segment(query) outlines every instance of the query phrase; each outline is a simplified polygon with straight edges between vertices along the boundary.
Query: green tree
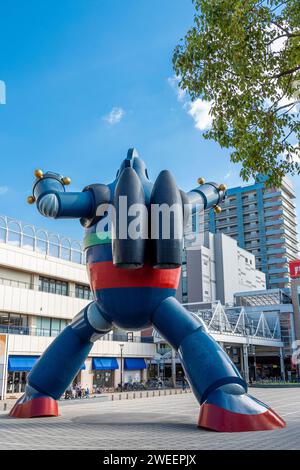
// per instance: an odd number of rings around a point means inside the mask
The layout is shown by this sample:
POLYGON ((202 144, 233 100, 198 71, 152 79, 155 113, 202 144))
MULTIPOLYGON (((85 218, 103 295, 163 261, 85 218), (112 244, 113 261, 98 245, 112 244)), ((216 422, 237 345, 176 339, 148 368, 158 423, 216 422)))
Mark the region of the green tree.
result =
POLYGON ((277 0, 260 1, 250 0, 193 0, 195 7, 194 24, 175 49, 173 59, 175 73, 180 78, 179 87, 188 92, 192 100, 199 98, 211 102, 212 127, 202 135, 207 139, 213 139, 219 143, 221 147, 231 149, 231 160, 242 164, 241 177, 247 181, 252 176, 262 173, 268 176, 268 185, 279 185, 285 173, 300 174, 300 152, 299 148, 300 132, 299 108, 300 60, 300 0, 281 1, 277 0))

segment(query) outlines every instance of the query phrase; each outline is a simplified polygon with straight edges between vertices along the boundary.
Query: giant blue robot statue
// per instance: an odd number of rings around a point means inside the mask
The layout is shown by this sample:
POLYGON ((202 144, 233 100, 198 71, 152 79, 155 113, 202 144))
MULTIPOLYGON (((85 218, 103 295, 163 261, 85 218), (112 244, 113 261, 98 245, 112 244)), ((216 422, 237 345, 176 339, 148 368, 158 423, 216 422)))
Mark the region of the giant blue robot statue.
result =
MULTIPOLYGON (((200 405, 199 426, 218 431, 248 431, 267 430, 285 427, 285 422, 266 405, 247 394, 247 384, 228 356, 207 331, 205 325, 182 306, 175 298, 176 290, 180 279, 184 216, 183 207, 189 203, 194 207, 199 203, 204 210, 213 207, 220 212, 219 204, 225 196, 226 186, 198 180, 199 186, 188 193, 179 190, 171 174, 167 171, 161 171, 154 185, 149 179, 146 167, 134 149, 130 149, 112 184, 93 184, 78 192, 65 192, 65 185, 71 182, 57 173, 37 171, 30 203, 35 202, 40 213, 47 217, 62 218, 79 218, 86 231, 84 240, 88 273, 91 287, 95 300, 82 310, 51 344, 37 362, 29 375, 25 393, 13 407, 10 416, 21 418, 51 416, 58 416, 57 401, 77 374, 96 340, 110 331, 114 326, 129 330, 140 330, 153 326, 178 353, 187 378, 200 405), (175 212, 171 222, 170 237, 165 237, 159 228, 157 237, 136 237, 120 236, 120 224, 118 216, 122 216, 122 196, 127 198, 127 208, 139 204, 147 208, 157 205, 180 206, 180 211, 175 212), (100 208, 114 206, 115 212, 111 232, 100 224, 106 215, 100 208), (178 226, 181 233, 175 236, 178 226)), ((148 227, 150 232, 157 223, 141 210, 140 227, 148 227)), ((129 211, 126 230, 134 219, 129 211)))

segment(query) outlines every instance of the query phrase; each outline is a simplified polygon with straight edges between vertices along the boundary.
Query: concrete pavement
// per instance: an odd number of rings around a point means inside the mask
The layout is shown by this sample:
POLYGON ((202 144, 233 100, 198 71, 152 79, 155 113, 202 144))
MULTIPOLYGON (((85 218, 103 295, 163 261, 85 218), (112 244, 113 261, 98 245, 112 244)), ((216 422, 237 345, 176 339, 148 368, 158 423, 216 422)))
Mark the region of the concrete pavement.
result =
POLYGON ((109 401, 88 399, 80 401, 80 403, 66 402, 61 407, 61 416, 54 418, 45 418, 16 420, 8 417, 3 411, 0 415, 0 449, 104 449, 108 450, 123 449, 186 449, 300 449, 300 389, 259 389, 251 388, 250 393, 271 405, 287 422, 287 428, 282 430, 247 433, 216 433, 196 428, 199 410, 198 404, 191 393, 166 396, 109 401))

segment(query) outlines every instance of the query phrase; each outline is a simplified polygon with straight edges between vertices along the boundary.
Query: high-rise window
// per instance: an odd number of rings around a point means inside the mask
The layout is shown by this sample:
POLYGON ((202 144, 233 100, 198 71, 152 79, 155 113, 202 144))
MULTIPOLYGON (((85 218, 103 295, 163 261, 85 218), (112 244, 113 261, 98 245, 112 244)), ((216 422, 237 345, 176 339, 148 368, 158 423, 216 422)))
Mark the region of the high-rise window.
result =
POLYGON ((6 327, 12 327, 23 328, 28 326, 28 317, 29 316, 15 313, 0 312, 0 330, 2 326, 2 330, 6 327))
POLYGON ((68 320, 56 318, 43 317, 39 316, 41 317, 36 317, 36 327, 32 330, 32 334, 36 334, 39 336, 57 336, 65 327, 69 322, 68 321, 68 320))
POLYGON ((88 286, 76 284, 75 289, 75 297, 83 299, 90 300, 93 298, 92 293, 89 287, 88 286))
POLYGON ((62 295, 68 295, 68 283, 64 281, 59 280, 40 276, 39 279, 39 290, 45 292, 57 294, 62 295))

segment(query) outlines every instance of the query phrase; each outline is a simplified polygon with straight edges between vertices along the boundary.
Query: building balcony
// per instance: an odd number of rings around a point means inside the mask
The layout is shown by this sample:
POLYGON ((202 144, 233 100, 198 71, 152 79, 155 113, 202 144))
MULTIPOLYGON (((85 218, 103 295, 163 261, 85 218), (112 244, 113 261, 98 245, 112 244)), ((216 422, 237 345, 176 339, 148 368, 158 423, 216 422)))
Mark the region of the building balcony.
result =
POLYGON ((257 211, 257 205, 253 206, 255 207, 251 207, 249 206, 243 207, 243 213, 246 214, 247 214, 257 211))
POLYGON ((263 196, 264 201, 265 200, 270 198, 277 197, 281 196, 281 192, 279 191, 273 191, 269 192, 265 192, 263 196))
POLYGON ((258 233, 252 234, 245 234, 244 238, 245 240, 246 241, 254 239, 259 239, 260 237, 259 231, 258 233))
POLYGON ((282 258, 270 258, 268 261, 268 265, 281 264, 286 263, 288 262, 288 258, 284 257, 282 258))
POLYGON ((243 219, 244 223, 249 222, 257 221, 258 219, 258 214, 256 213, 251 213, 247 215, 244 215, 243 219))
POLYGON ((266 202, 264 203, 264 207, 265 209, 268 208, 278 207, 282 205, 282 201, 281 200, 277 200, 277 201, 266 202))
POLYGON ((286 253, 286 248, 271 248, 267 249, 267 251, 268 256, 269 255, 276 254, 286 253))
POLYGON ((74 297, 49 293, 22 287, 17 287, 4 285, 0 285, 0 311, 23 314, 58 318, 70 320, 91 301, 82 299, 74 297))
POLYGON ((280 268, 269 268, 268 271, 269 276, 271 274, 278 274, 283 273, 281 274, 288 273, 289 271, 288 267, 282 267, 280 268))
POLYGON ((277 245, 284 244, 286 240, 284 239, 286 238, 277 238, 275 239, 267 239, 266 241, 266 245, 277 245))
POLYGON ((274 278, 268 280, 269 284, 288 284, 290 282, 289 278, 283 277, 279 277, 277 278, 278 277, 274 278))
POLYGON ((275 225, 282 225, 284 224, 284 220, 281 218, 279 219, 267 221, 265 221, 265 226, 267 227, 275 225))
POLYGON ((221 204, 221 205, 224 210, 228 208, 236 208, 236 201, 232 202, 231 202, 227 199, 225 199, 221 204))
POLYGON ((280 229, 266 230, 266 234, 267 236, 272 235, 280 235, 285 233, 284 229, 282 228, 280 229))
POLYGON ((264 213, 265 218, 268 217, 279 216, 283 215, 283 209, 279 209, 281 210, 274 210, 276 211, 270 210, 265 210, 264 213))
MULTIPOLYGON (((41 355, 54 339, 54 337, 22 335, 12 334, 9 337, 9 353, 15 355, 20 355, 24 354, 31 355, 41 355)), ((121 340, 122 344, 124 344, 123 352, 124 356, 141 357, 145 358, 154 356, 156 351, 156 347, 153 342, 149 343, 144 341, 138 342, 134 342, 121 340)), ((119 341, 113 340, 108 340, 103 338, 95 342, 91 351, 90 351, 89 356, 97 356, 120 357, 120 345, 119 341)))
MULTIPOLYGON (((19 335, 45 337, 57 337, 62 330, 49 329, 33 327, 24 326, 0 325, 0 334, 19 335)), ((123 342, 146 343, 153 343, 153 336, 128 335, 127 333, 122 334, 113 332, 104 335, 100 340, 111 341, 123 342)))
POLYGON ((29 273, 33 273, 48 277, 52 277, 69 282, 75 282, 81 284, 88 284, 88 278, 85 265, 69 261, 35 251, 30 251, 22 247, 0 242, 0 262, 1 266, 14 270, 20 270, 29 273))

